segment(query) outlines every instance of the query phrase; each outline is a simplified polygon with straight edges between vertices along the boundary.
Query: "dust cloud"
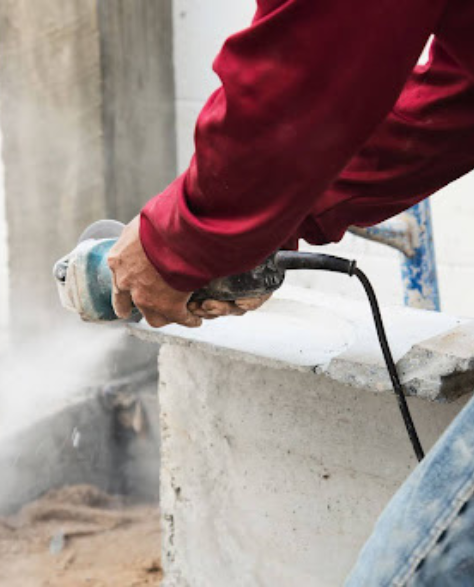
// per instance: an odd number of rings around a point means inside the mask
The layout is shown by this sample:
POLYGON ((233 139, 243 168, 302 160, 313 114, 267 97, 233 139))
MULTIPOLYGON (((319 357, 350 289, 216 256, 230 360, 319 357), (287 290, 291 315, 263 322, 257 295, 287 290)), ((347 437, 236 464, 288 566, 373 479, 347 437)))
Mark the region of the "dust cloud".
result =
POLYGON ((122 329, 80 323, 36 336, 27 342, 18 343, 0 355, 0 442, 16 430, 27 426, 59 404, 67 404, 69 399, 80 390, 90 388, 103 382, 107 377, 110 364, 105 360, 125 335, 122 329))

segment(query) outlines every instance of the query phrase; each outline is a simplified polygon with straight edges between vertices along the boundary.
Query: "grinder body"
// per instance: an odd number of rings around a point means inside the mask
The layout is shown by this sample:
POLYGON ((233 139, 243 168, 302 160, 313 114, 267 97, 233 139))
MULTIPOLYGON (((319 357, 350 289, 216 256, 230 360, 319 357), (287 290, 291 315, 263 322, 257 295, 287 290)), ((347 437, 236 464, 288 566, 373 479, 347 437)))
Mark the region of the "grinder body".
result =
MULTIPOLYGON (((104 220, 93 224, 83 232, 75 249, 56 263, 53 270, 58 286, 61 303, 67 309, 79 314, 83 320, 95 322, 112 321, 118 319, 112 307, 112 277, 107 262, 108 255, 123 228, 122 224, 112 220, 104 220)), ((283 284, 284 272, 276 262, 274 254, 263 263, 249 272, 213 280, 205 287, 193 293, 191 300, 202 301, 209 299, 227 301, 262 296, 273 292, 283 284)), ((140 318, 140 314, 136 308, 130 317, 135 320, 140 318)))

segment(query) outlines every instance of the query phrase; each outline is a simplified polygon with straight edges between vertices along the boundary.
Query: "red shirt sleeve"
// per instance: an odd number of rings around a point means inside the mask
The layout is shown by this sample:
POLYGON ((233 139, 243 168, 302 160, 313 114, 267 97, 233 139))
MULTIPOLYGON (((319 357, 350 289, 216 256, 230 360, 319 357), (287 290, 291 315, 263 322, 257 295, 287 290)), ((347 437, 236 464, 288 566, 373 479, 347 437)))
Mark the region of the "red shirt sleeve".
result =
MULTIPOLYGON (((188 170, 162 193, 150 201, 141 213, 141 240, 148 257, 166 281, 176 289, 190 291, 202 286, 213 278, 249 270, 289 239, 308 216, 319 217, 336 204, 334 193, 328 188, 393 107, 425 43, 442 15, 447 0, 361 0, 351 3, 346 0, 260 0, 255 18, 251 26, 227 40, 214 65, 223 85, 209 100, 200 115, 196 130, 196 152, 188 170)), ((318 228, 316 222, 312 229, 314 235, 318 228)))
POLYGON ((325 196, 334 203, 322 213, 317 207, 300 226, 296 235, 317 245, 339 240, 350 225, 370 226, 399 213, 474 168, 474 79, 450 54, 440 41, 436 40, 432 45, 428 64, 415 69, 393 110, 341 174, 325 196))

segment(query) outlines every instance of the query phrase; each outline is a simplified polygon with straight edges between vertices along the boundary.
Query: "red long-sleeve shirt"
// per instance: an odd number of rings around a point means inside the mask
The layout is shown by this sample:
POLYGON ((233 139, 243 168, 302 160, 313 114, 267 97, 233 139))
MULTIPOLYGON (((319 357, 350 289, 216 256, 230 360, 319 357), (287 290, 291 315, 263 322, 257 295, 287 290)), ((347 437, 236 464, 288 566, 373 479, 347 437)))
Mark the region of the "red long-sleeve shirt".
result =
POLYGON ((286 241, 301 237, 317 245, 339 240, 350 225, 371 225, 400 212, 474 167, 474 1, 462 0, 259 0, 256 15, 250 27, 228 39, 213 65, 223 84, 211 97, 199 116, 195 135, 196 151, 188 170, 142 210, 140 234, 145 251, 157 270, 170 285, 182 291, 194 291, 214 278, 251 269, 286 241), (428 66, 413 68, 431 33, 436 36, 428 66))

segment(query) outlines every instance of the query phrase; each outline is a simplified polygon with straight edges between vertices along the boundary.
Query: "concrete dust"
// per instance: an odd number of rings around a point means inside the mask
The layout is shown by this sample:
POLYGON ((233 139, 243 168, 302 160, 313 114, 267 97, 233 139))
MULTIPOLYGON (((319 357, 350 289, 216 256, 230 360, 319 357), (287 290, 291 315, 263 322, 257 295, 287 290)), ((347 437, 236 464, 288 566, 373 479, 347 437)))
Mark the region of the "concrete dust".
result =
POLYGON ((117 348, 126 335, 123 330, 78 323, 35 337, 24 342, 16 344, 0 355, 0 442, 10 434, 43 418, 48 411, 56 411, 58 405, 66 404, 69 398, 86 388, 91 388, 110 379, 106 358, 112 350, 117 348))
POLYGON ((156 506, 127 504, 124 499, 110 496, 91 486, 73 486, 49 492, 38 500, 25 506, 17 515, 0 520, 0 587, 7 587, 153 587, 160 586, 162 573, 159 559, 160 545, 158 510, 156 506))

